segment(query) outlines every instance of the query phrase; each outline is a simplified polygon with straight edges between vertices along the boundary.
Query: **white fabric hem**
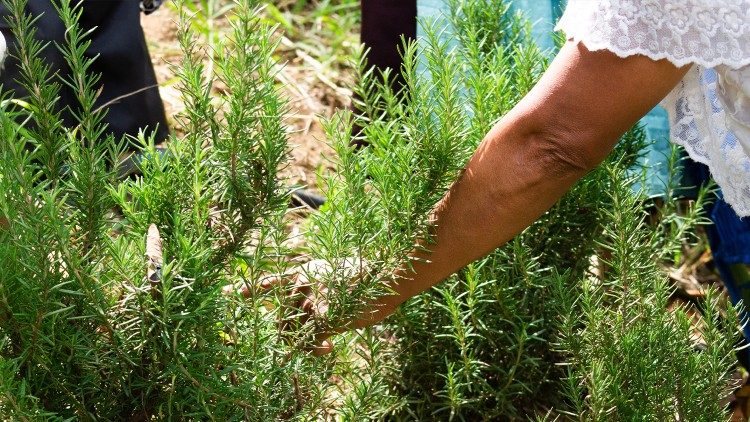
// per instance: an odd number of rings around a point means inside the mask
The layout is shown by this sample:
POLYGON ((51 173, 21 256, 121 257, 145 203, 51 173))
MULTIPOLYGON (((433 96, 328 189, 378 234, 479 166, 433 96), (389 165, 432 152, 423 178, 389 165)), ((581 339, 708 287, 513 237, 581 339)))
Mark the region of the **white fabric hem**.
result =
POLYGON ((658 52, 636 47, 625 49, 614 48, 610 43, 602 42, 596 42, 577 35, 570 35, 567 30, 560 28, 555 29, 561 30, 565 33, 568 40, 578 44, 584 45, 590 52, 606 50, 616 55, 621 58, 626 58, 635 55, 640 55, 645 56, 655 61, 666 59, 678 68, 690 65, 699 65, 706 68, 713 68, 720 65, 724 65, 733 69, 738 69, 750 65, 750 59, 737 61, 727 61, 723 59, 719 59, 711 61, 705 60, 699 57, 689 57, 678 59, 665 52, 658 52))

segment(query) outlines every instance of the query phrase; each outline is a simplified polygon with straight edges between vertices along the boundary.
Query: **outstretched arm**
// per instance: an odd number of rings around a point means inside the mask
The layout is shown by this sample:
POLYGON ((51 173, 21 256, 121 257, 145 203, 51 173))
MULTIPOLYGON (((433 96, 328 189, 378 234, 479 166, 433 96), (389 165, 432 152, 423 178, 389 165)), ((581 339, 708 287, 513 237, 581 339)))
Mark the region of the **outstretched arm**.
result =
POLYGON ((560 198, 578 180, 603 161, 621 136, 673 89, 687 71, 688 67, 678 68, 666 60, 654 61, 644 56, 619 57, 608 51, 590 52, 581 44, 567 42, 539 82, 524 99, 499 122, 487 135, 467 165, 462 175, 434 210, 435 234, 429 253, 415 252, 413 270, 402 270, 393 288, 396 294, 382 298, 372 311, 354 323, 358 327, 370 325, 388 316, 404 301, 436 284, 469 263, 484 256, 511 239, 536 220, 560 198))

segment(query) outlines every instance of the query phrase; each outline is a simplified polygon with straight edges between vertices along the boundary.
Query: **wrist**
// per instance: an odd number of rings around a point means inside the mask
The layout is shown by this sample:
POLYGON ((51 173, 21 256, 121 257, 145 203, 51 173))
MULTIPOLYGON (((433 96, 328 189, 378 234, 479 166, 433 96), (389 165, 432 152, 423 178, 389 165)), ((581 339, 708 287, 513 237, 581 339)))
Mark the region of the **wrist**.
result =
POLYGON ((378 323, 382 321, 395 312, 399 305, 408 299, 398 295, 388 294, 377 299, 368 310, 363 311, 359 318, 354 322, 352 328, 356 329, 365 328, 378 323))

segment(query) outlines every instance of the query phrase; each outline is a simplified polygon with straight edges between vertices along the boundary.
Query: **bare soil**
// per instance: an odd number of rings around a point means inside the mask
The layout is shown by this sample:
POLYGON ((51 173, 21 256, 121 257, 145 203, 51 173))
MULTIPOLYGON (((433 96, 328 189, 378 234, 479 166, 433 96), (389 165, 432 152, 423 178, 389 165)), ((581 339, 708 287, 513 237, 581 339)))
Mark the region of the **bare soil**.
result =
MULTIPOLYGON (((332 170, 329 160, 333 153, 326 141, 320 118, 332 116, 339 107, 349 107, 352 90, 332 84, 327 76, 317 74, 319 71, 308 65, 304 53, 297 54, 292 47, 281 51, 282 57, 286 62, 280 70, 277 77, 281 93, 288 99, 289 112, 284 119, 289 129, 290 153, 290 165, 281 172, 287 183, 293 186, 308 187, 316 191, 319 186, 318 174, 332 170), (329 84, 322 83, 321 80, 329 81, 329 84)), ((141 20, 147 40, 168 119, 173 123, 175 115, 182 111, 183 105, 175 85, 175 75, 171 68, 181 62, 181 54, 176 37, 177 33, 176 15, 169 7, 164 7, 149 16, 143 16, 141 20)), ((346 79, 353 80, 352 75, 343 75, 346 79)))

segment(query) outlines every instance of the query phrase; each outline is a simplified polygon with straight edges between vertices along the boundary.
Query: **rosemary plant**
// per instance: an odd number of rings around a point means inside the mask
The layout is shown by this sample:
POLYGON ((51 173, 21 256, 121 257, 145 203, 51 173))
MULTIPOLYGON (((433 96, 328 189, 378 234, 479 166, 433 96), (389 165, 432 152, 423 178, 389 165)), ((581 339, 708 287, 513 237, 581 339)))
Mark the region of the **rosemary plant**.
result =
POLYGON ((40 43, 35 36, 34 17, 25 14, 25 0, 9 0, 10 24, 19 42, 13 53, 21 66, 27 97, 11 99, 4 93, 0 115, 0 215, 10 222, 0 229, 0 413, 2 420, 238 420, 317 419, 334 400, 326 392, 335 358, 316 359, 277 323, 295 310, 282 287, 262 292, 258 285, 264 275, 286 271, 284 216, 289 196, 276 177, 287 156, 286 130, 282 121, 287 107, 275 89, 274 28, 262 23, 255 0, 236 1, 229 38, 215 47, 215 73, 203 67, 206 49, 194 40, 188 12, 182 12, 179 38, 185 58, 176 70, 187 109, 178 119, 184 136, 172 135, 165 154, 158 153, 148 132, 135 139, 111 139, 103 122, 106 110, 97 100, 98 76, 90 71, 93 59, 85 54, 89 30, 78 25, 82 3, 64 0, 55 3, 68 31, 60 45, 40 43), (123 182, 116 181, 117 163, 127 144, 137 144, 145 158, 141 164, 142 176, 123 182), (64 80, 39 57, 45 48, 60 48, 74 76, 64 80), (62 83, 73 86, 80 107, 62 111, 55 100, 62 83), (223 292, 226 285, 247 285, 250 297, 223 292), (76 119, 75 127, 66 127, 60 115, 71 112, 76 119), (227 88, 218 96, 211 86, 218 80, 227 88))
POLYGON ((274 30, 259 17, 257 0, 236 0, 228 39, 211 38, 209 48, 195 40, 190 9, 178 3, 183 61, 175 68, 186 109, 177 119, 183 135, 172 135, 165 154, 158 153, 148 132, 134 139, 112 139, 103 123, 107 110, 98 103, 98 76, 90 72, 92 59, 85 54, 89 29, 79 26, 80 2, 57 0, 58 11, 68 30, 60 45, 37 42, 33 17, 25 14, 25 0, 7 0, 25 97, 0 96, 0 222, 0 287, 0 420, 379 420, 504 420, 530 417, 589 420, 722 420, 737 314, 710 294, 700 318, 691 323, 687 309, 667 310, 668 286, 656 262, 668 259, 699 218, 699 203, 685 216, 664 207, 661 224, 645 224, 643 200, 631 194, 629 173, 644 142, 638 127, 627 133, 608 161, 575 186, 569 194, 516 239, 407 304, 383 326, 341 336, 332 355, 315 359, 308 350, 316 332, 344 324, 385 291, 383 281, 404 264, 416 238, 429 238, 431 208, 447 190, 488 129, 532 87, 547 63, 529 37, 528 25, 501 0, 454 0, 450 17, 452 36, 431 25, 422 44, 404 44, 403 89, 390 85, 391 72, 377 76, 360 60, 362 115, 341 112, 326 124, 336 154, 336 172, 326 178, 327 205, 310 219, 307 241, 312 259, 307 275, 328 301, 327 318, 301 321, 293 284, 262 287, 265 277, 290 271, 284 221, 288 192, 277 179, 288 149, 283 118, 287 108, 275 88, 274 30), (118 158, 135 143, 143 155, 142 176, 121 183, 116 179, 118 158), (40 58, 45 48, 60 48, 74 76, 64 80, 40 58), (63 111, 56 102, 61 83, 73 87, 80 106, 63 111), (369 145, 356 151, 350 146, 354 122, 369 145), (75 116, 73 127, 64 125, 62 114, 75 116), (591 270, 592 256, 600 263, 601 271, 591 270))
MULTIPOLYGON (((697 339, 684 309, 667 310, 670 289, 656 262, 669 258, 700 218, 700 200, 687 215, 678 215, 669 199, 659 213, 662 224, 644 224, 646 200, 632 193, 632 169, 645 142, 644 133, 638 127, 628 132, 606 162, 579 182, 558 204, 510 243, 468 267, 430 291, 410 300, 383 326, 362 333, 366 340, 374 335, 393 345, 371 359, 387 369, 362 383, 381 390, 380 416, 400 420, 512 420, 539 417, 588 420, 722 420, 737 323, 736 313, 710 297, 699 326, 708 351, 696 352, 697 339), (607 270, 593 277, 591 263, 598 260, 607 270)), ((327 181, 328 205, 312 220, 309 238, 312 253, 335 269, 345 255, 365 264, 354 286, 345 271, 332 271, 319 277, 329 290, 330 318, 338 325, 362 310, 373 296, 384 294, 381 282, 404 264, 416 238, 429 236, 429 213, 492 125, 529 91, 547 64, 530 37, 528 24, 502 0, 451 1, 451 13, 439 22, 424 22, 426 36, 417 43, 404 45, 403 92, 393 92, 390 71, 378 76, 362 64, 358 97, 362 99, 362 116, 341 113, 330 122, 327 130, 336 151, 336 171, 327 181), (349 136, 353 120, 362 128, 368 147, 354 151, 349 136)))
POLYGON ((721 300, 716 291, 709 290, 701 308, 678 306, 669 311, 670 286, 658 263, 673 255, 673 249, 685 240, 684 226, 700 219, 701 198, 684 216, 668 215, 656 226, 644 223, 643 205, 632 194, 632 182, 618 166, 611 165, 606 169, 613 182, 605 195, 611 206, 602 213, 607 222, 598 236, 599 250, 597 256, 603 265, 596 275, 567 280, 555 286, 561 318, 559 344, 567 370, 563 389, 567 405, 560 407, 577 420, 674 420, 721 421, 729 418, 725 405, 732 386, 733 350, 737 343, 739 320, 736 310, 721 300))

